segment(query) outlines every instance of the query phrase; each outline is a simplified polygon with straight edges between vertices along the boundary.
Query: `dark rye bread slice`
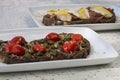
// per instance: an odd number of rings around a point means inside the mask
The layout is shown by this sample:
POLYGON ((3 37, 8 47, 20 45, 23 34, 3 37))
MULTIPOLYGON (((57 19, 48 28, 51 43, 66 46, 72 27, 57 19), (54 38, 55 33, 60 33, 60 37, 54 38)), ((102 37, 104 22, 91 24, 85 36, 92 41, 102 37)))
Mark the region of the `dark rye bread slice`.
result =
POLYGON ((57 15, 53 14, 52 15, 48 14, 44 15, 43 18, 42 23, 47 26, 61 25, 65 25, 78 24, 85 24, 100 23, 115 23, 116 19, 116 17, 113 9, 107 8, 105 8, 113 14, 113 16, 109 18, 107 18, 105 17, 99 13, 97 13, 93 11, 90 10, 90 7, 88 7, 88 9, 90 17, 89 19, 81 19, 73 14, 74 13, 70 13, 72 16, 72 20, 68 22, 69 21, 63 21, 58 18, 57 15))
POLYGON ((23 45, 25 49, 26 53, 25 51, 25 55, 21 56, 19 56, 11 54, 5 52, 4 49, 5 45, 9 43, 7 42, 0 42, 0 62, 6 63, 8 64, 23 63, 36 62, 47 61, 60 60, 73 59, 86 58, 90 53, 90 44, 88 40, 86 39, 84 39, 82 43, 79 44, 79 46, 80 46, 78 50, 73 53, 69 54, 65 53, 61 50, 61 47, 65 41, 69 41, 70 39, 71 34, 69 34, 63 33, 59 35, 64 36, 64 38, 58 42, 54 42, 44 39, 35 40, 30 42, 31 43, 26 43, 23 45), (31 49, 34 44, 36 44, 36 43, 40 44, 44 44, 45 48, 46 46, 47 51, 46 53, 36 52, 36 53, 31 50, 33 49, 31 49))

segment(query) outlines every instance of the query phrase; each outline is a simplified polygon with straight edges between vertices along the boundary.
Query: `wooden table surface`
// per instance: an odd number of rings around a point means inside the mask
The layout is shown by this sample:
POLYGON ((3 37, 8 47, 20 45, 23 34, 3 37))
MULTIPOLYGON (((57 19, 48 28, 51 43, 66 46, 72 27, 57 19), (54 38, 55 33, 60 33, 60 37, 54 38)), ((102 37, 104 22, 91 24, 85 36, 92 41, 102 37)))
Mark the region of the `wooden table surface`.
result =
MULTIPOLYGON (((118 59, 113 62, 109 64, 93 66, 81 67, 73 68, 59 69, 51 70, 47 70, 39 71, 41 70, 35 71, 22 72, 6 73, 0 73, 0 80, 120 80, 120 56, 118 59)), ((42 5, 53 4, 90 4, 111 4, 120 7, 120 0, 0 0, 0 30, 12 29, 25 28, 36 28, 38 27, 30 15, 28 9, 29 7, 33 7, 42 5)), ((103 39, 113 46, 116 51, 120 54, 120 30, 117 30, 113 31, 105 31, 97 32, 103 39)))

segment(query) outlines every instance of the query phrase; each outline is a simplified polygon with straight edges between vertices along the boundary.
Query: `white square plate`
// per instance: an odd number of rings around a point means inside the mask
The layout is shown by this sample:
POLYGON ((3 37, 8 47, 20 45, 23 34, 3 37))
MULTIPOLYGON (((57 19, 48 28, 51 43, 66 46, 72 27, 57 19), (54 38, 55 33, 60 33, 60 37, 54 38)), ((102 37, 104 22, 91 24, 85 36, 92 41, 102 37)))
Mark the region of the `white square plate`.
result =
MULTIPOLYGON (((42 28, 51 27, 49 26, 44 26, 44 24, 42 22, 43 17, 47 12, 48 10, 53 9, 68 9, 72 11, 76 11, 77 10, 81 7, 86 7, 96 5, 100 5, 105 7, 114 9, 115 14, 117 18, 116 23, 104 23, 90 24, 84 24, 70 25, 64 25, 64 27, 69 26, 79 27, 84 26, 88 27, 94 30, 109 30, 120 29, 120 8, 116 6, 110 5, 95 4, 64 4, 60 5, 62 4, 59 4, 55 5, 45 5, 38 7, 33 7, 29 8, 30 13, 32 17, 39 27, 44 27, 42 28)), ((56 27, 55 25, 54 27, 56 27)))
POLYGON ((113 49, 113 47, 106 42, 101 38, 100 38, 98 34, 92 30, 88 28, 82 27, 79 28, 75 27, 76 28, 70 27, 67 28, 63 27, 56 27, 52 28, 48 28, 38 29, 40 28, 32 29, 24 29, 14 30, 0 31, 0 40, 9 40, 15 36, 17 35, 21 35, 21 36, 25 37, 26 40, 29 41, 37 39, 44 38, 48 33, 52 32, 63 33, 61 32, 70 33, 76 33, 81 34, 90 42, 91 46, 91 50, 90 54, 87 58, 83 59, 77 59, 63 60, 49 61, 37 62, 27 63, 11 64, 0 63, 0 72, 9 72, 20 71, 37 70, 49 69, 62 68, 71 67, 84 66, 93 65, 104 64, 109 63, 113 61, 118 57, 118 53, 113 49))

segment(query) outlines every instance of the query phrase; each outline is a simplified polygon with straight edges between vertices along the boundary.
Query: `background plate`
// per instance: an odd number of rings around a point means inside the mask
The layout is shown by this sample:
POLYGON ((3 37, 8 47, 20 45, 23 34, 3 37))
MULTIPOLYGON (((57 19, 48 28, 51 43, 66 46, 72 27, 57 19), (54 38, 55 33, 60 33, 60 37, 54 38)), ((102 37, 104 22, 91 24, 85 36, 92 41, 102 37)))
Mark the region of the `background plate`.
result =
POLYGON ((52 32, 63 33, 61 32, 72 33, 77 33, 81 34, 87 39, 88 39, 91 45, 91 51, 89 56, 88 57, 88 58, 82 59, 78 59, 62 60, 51 61, 37 62, 28 63, 12 64, 8 64, 0 63, 0 72, 8 72, 19 71, 36 70, 50 69, 61 68, 71 67, 84 66, 93 65, 104 64, 109 63, 113 61, 118 57, 118 53, 114 50, 112 46, 107 43, 102 39, 101 39, 97 33, 92 30, 88 28, 82 27, 79 28, 75 27, 76 28, 70 27, 67 28, 63 27, 56 27, 52 28, 48 28, 38 29, 40 28, 34 29, 26 29, 14 30, 0 31, 0 40, 9 40, 15 36, 22 35, 20 36, 24 36, 27 41, 30 41, 36 39, 44 38, 48 33, 52 32))
MULTIPOLYGON (((86 7, 96 5, 100 5, 105 7, 114 9, 114 11, 117 17, 117 19, 116 23, 108 23, 94 24, 85 24, 71 25, 65 25, 65 27, 68 26, 80 27, 81 26, 86 26, 94 30, 109 30, 120 29, 120 8, 116 6, 111 5, 107 5, 106 3, 106 5, 96 4, 61 4, 63 5, 58 4, 56 5, 45 5, 38 7, 33 7, 29 8, 30 13, 32 17, 39 27, 44 27, 42 28, 48 27, 50 26, 44 26, 42 23, 43 14, 44 16, 46 14, 48 10, 53 9, 68 9, 72 11, 76 11, 77 10, 81 7, 86 7)), ((54 27, 56 27, 55 25, 54 27)))

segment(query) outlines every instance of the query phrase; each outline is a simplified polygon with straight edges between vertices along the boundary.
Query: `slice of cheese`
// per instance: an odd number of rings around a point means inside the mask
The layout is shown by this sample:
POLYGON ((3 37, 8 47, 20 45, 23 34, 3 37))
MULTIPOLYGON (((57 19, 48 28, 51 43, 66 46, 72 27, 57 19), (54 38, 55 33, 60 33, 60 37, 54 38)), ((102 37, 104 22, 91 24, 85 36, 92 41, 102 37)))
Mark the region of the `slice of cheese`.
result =
POLYGON ((70 13, 69 14, 67 10, 51 10, 47 11, 51 14, 53 14, 57 15, 60 20, 65 21, 71 21, 72 19, 72 15, 70 13))
POLYGON ((103 7, 101 6, 94 6, 90 7, 90 10, 94 11, 101 14, 107 18, 109 18, 113 16, 113 14, 109 11, 103 7))
POLYGON ((80 8, 77 12, 78 13, 80 18, 83 19, 89 19, 89 16, 88 9, 84 8, 80 8))

